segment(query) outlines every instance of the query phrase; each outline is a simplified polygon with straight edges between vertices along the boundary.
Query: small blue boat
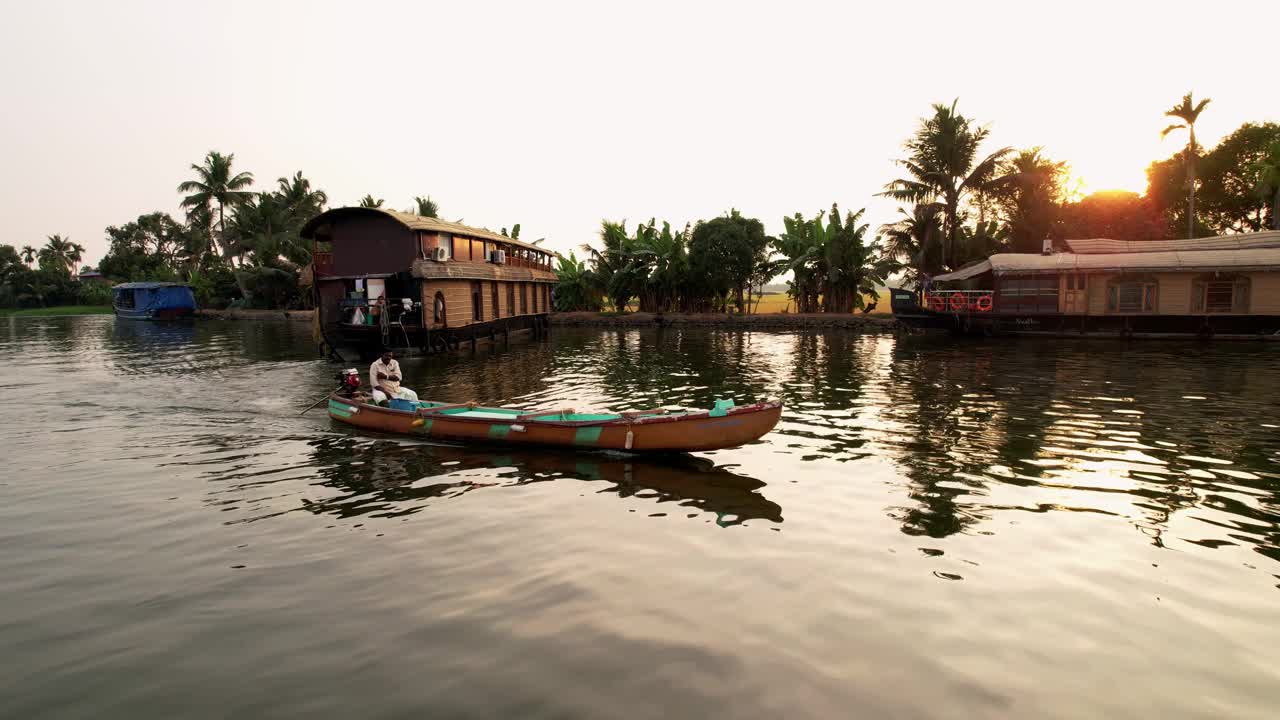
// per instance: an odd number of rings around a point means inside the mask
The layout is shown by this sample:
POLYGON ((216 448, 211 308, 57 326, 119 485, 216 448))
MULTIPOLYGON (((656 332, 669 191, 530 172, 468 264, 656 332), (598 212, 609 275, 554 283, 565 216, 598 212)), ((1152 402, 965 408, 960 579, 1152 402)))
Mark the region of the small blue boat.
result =
POLYGON ((168 282, 131 282, 113 286, 113 308, 117 317, 128 319, 149 320, 165 320, 189 318, 195 314, 196 304, 191 287, 185 284, 168 282))

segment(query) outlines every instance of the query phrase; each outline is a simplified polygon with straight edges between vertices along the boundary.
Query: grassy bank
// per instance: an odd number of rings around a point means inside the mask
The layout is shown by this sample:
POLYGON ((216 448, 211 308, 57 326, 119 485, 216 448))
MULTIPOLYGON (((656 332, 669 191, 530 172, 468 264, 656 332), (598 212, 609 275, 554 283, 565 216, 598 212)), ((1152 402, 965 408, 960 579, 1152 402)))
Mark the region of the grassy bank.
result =
POLYGON ((30 317, 110 314, 114 311, 112 306, 74 305, 43 308, 13 309, 0 309, 0 316, 7 317, 30 317))

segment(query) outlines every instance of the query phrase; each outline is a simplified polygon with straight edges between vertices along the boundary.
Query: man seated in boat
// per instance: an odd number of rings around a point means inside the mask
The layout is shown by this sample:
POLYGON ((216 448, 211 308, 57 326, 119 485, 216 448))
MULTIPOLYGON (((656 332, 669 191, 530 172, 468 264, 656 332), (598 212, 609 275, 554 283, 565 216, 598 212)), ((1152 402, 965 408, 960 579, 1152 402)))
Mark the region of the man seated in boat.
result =
POLYGON ((400 367, 392 352, 388 350, 383 352, 379 358, 370 366, 370 384, 374 403, 383 404, 390 398, 396 398, 416 402, 419 398, 413 390, 401 386, 402 375, 400 367))

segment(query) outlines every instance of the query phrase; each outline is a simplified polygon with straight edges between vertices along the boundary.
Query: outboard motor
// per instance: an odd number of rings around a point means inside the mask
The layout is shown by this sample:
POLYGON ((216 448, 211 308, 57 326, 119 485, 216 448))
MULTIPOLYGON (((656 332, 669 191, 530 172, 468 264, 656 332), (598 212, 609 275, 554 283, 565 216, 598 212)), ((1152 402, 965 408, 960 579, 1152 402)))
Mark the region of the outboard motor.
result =
POLYGON ((339 383, 338 392, 345 397, 351 397, 354 392, 360 387, 361 383, 359 371, 354 368, 348 368, 336 374, 335 376, 339 383))

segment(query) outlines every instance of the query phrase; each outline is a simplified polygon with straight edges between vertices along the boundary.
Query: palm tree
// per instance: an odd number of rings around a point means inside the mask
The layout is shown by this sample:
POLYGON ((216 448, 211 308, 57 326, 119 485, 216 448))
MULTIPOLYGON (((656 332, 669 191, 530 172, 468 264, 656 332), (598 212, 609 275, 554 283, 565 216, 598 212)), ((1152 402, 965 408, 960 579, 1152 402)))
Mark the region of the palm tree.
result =
POLYGON ((1068 163, 1061 161, 1054 161, 1045 156, 1041 147, 1034 147, 1017 153, 1004 163, 1001 171, 1009 181, 991 197, 1007 223, 1009 239, 1014 252, 1037 253, 1041 251, 1043 241, 1049 236, 1058 219, 1060 203, 1064 198, 1064 179, 1069 171, 1068 163))
POLYGON ((370 194, 366 194, 360 201, 358 206, 362 208, 380 208, 383 206, 384 200, 380 198, 375 198, 370 194))
POLYGON ((55 269, 70 273, 74 263, 79 261, 83 252, 83 248, 58 234, 48 236, 46 245, 37 251, 37 256, 42 268, 55 269))
POLYGON ((884 251, 887 257, 905 261, 910 269, 907 278, 907 285, 918 284, 920 273, 936 274, 939 270, 940 257, 935 250, 941 248, 938 239, 942 234, 941 209, 937 204, 915 204, 910 214, 904 208, 898 208, 899 218, 896 222, 883 225, 879 228, 885 239, 884 251))
POLYGON ((415 197, 416 209, 416 214, 423 217, 438 218, 439 206, 428 196, 426 197, 415 197))
POLYGON ((67 246, 66 256, 71 274, 75 275, 78 264, 83 260, 83 255, 86 250, 81 244, 68 241, 67 246))
POLYGON ((312 217, 322 212, 328 200, 327 195, 323 190, 312 190, 310 182, 299 171, 290 178, 282 177, 278 179, 278 185, 277 196, 300 223, 304 223, 312 217))
POLYGON ((997 191, 1010 180, 999 174, 1001 162, 1013 149, 1001 148, 981 159, 977 156, 979 147, 989 136, 989 128, 973 126, 970 120, 956 112, 957 99, 950 107, 940 104, 933 105, 934 116, 922 119, 914 137, 905 143, 909 156, 897 163, 907 169, 909 177, 897 179, 889 183, 880 195, 911 203, 938 203, 943 211, 943 240, 942 266, 953 265, 954 249, 961 222, 960 207, 967 198, 997 191))
POLYGON ((215 151, 209 151, 202 165, 192 165, 191 169, 197 173, 197 179, 183 182, 177 188, 177 192, 189 194, 182 200, 182 206, 195 211, 204 218, 212 218, 212 205, 216 202, 219 239, 225 257, 230 255, 225 236, 225 215, 228 207, 233 209, 253 195, 245 189, 253 183, 253 175, 248 172, 233 173, 234 153, 225 155, 215 151))
POLYGON ((1272 205, 1271 212, 1272 228, 1280 231, 1280 140, 1268 147, 1267 156, 1255 164, 1254 169, 1257 176, 1256 189, 1259 195, 1265 199, 1269 199, 1272 205))
POLYGON ((1196 188, 1195 163, 1197 156, 1197 149, 1194 126, 1200 114, 1211 100, 1207 98, 1193 104, 1192 92, 1188 92, 1179 104, 1165 112, 1165 116, 1175 118, 1181 121, 1170 125, 1161 131, 1161 138, 1165 137, 1174 130, 1187 129, 1189 133, 1189 140, 1185 153, 1188 187, 1188 238, 1193 238, 1195 233, 1195 194, 1196 188))
POLYGON ((29 245, 24 245, 20 253, 24 263, 25 263, 29 266, 33 266, 37 256, 37 250, 33 247, 29 245))

